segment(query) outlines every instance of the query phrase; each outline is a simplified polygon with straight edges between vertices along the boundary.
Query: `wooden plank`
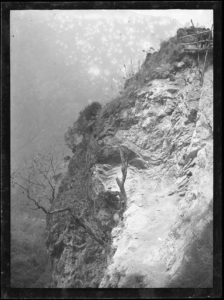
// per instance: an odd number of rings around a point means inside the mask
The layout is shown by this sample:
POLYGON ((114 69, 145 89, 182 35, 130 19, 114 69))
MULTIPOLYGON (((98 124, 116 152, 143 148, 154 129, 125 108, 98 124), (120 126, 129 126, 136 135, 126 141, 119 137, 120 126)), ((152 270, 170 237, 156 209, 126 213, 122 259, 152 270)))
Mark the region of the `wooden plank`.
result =
POLYGON ((196 44, 204 42, 210 42, 213 40, 200 40, 202 41, 191 42, 179 43, 182 45, 187 45, 196 44))
POLYGON ((208 53, 208 49, 206 52, 204 64, 202 74, 201 81, 201 85, 203 85, 204 79, 204 75, 206 63, 208 53))
POLYGON ((213 47, 208 47, 210 48, 185 48, 184 51, 187 52, 192 52, 190 51, 195 52, 200 52, 213 49, 213 47))
POLYGON ((179 37, 179 39, 181 39, 187 37, 198 35, 209 32, 211 32, 211 30, 206 30, 208 31, 204 31, 196 33, 183 36, 179 37))

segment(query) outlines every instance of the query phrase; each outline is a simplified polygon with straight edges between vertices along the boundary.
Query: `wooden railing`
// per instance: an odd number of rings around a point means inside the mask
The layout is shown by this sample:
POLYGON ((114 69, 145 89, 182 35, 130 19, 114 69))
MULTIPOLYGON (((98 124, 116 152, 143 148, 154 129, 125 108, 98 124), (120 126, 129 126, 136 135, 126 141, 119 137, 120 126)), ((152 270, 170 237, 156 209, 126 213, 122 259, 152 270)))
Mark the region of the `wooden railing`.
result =
MULTIPOLYGON (((197 41, 187 42, 180 42, 181 45, 185 46, 184 51, 187 52, 194 52, 198 53, 198 68, 199 66, 199 53, 205 51, 205 56, 204 61, 203 68, 201 72, 201 85, 203 85, 204 75, 206 64, 207 57, 208 53, 209 50, 213 49, 213 24, 210 30, 207 30, 203 31, 192 33, 194 34, 190 34, 183 36, 179 37, 180 40, 183 40, 185 38, 195 36, 199 36, 197 41), (209 33, 207 37, 204 40, 200 40, 200 35, 206 34, 204 33, 209 33), (194 47, 189 47, 192 46, 194 47), (195 44, 195 48, 194 46, 195 44)), ((193 27, 197 32, 197 30, 194 26, 192 21, 191 20, 193 27)))
POLYGON ((189 34, 184 36, 178 37, 181 38, 179 39, 188 37, 198 35, 205 33, 211 32, 211 30, 208 30, 199 32, 191 34, 189 34))
MULTIPOLYGON (((187 47, 183 50, 189 52, 205 51, 209 50, 213 48, 213 36, 212 31, 213 25, 211 29, 212 30, 206 30, 198 32, 179 37, 178 39, 184 40, 183 39, 185 38, 195 36, 199 36, 197 41, 187 42, 180 42, 181 46, 182 45, 187 47), (200 40, 200 35, 202 35, 206 33, 210 33, 209 35, 206 39, 200 40), (195 47, 190 47, 188 46, 192 46, 195 45, 195 47)), ((196 31, 196 28, 195 29, 196 31)))

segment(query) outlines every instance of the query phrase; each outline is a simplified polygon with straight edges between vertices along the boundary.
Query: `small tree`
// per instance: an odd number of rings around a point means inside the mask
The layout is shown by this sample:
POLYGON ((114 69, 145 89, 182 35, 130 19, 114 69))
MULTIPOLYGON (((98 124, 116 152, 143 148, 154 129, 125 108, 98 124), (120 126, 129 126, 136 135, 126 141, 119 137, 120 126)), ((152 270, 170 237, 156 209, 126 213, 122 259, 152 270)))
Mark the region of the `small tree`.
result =
POLYGON ((126 80, 127 80, 133 77, 140 71, 142 63, 141 60, 136 61, 138 62, 133 63, 132 59, 131 59, 129 64, 128 65, 124 64, 122 69, 121 70, 123 74, 123 79, 126 80))
POLYGON ((61 163, 56 155, 49 153, 44 155, 42 154, 38 154, 33 157, 29 163, 26 163, 25 168, 20 171, 12 173, 12 184, 19 187, 20 189, 27 198, 27 199, 33 203, 36 209, 41 209, 44 213, 49 208, 54 201, 56 197, 56 190, 58 178, 60 177, 61 163))
POLYGON ((78 215, 72 206, 68 206, 57 209, 52 209, 51 207, 53 203, 56 198, 56 192, 58 173, 60 169, 60 161, 57 161, 53 154, 45 155, 39 154, 32 159, 30 164, 26 167, 24 172, 19 172, 12 174, 12 184, 19 187, 28 200, 34 204, 34 209, 41 210, 45 214, 47 219, 51 215, 61 213, 69 213, 77 225, 81 227, 96 241, 101 245, 104 246, 106 242, 106 237, 104 233, 99 230, 97 231, 88 221, 84 219, 82 213, 78 215))

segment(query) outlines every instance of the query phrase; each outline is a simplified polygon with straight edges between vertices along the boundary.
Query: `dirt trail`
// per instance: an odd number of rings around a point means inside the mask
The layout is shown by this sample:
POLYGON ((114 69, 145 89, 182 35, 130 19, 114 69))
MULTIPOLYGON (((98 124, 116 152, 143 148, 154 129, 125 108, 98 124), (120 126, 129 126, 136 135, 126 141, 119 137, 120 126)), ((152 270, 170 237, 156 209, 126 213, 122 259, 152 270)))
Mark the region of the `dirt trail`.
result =
MULTIPOLYGON (((136 173, 136 169, 130 169, 128 175, 125 185, 128 198, 129 199, 128 208, 124 215, 124 225, 123 229, 115 228, 113 233, 114 237, 114 245, 117 250, 114 255, 112 263, 110 267, 112 273, 117 272, 125 273, 126 279, 129 274, 143 274, 147 282, 150 282, 150 286, 157 287, 164 287, 169 278, 166 269, 166 265, 161 260, 161 248, 178 213, 176 200, 176 196, 167 196, 173 187, 161 183, 160 180, 152 180, 152 176, 146 171, 141 171, 136 173)), ((122 287, 122 279, 121 277, 120 284, 122 287)))

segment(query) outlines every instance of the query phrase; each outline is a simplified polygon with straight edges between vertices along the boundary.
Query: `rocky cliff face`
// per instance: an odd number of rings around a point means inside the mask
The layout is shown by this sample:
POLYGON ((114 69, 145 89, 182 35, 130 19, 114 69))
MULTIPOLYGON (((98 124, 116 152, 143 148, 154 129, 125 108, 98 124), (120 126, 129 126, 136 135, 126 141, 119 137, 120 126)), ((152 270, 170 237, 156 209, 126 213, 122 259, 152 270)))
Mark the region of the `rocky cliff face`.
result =
POLYGON ((128 82, 121 96, 109 103, 98 112, 97 116, 89 121, 89 131, 73 140, 73 149, 74 155, 71 159, 66 173, 59 189, 57 198, 51 209, 70 207, 72 211, 51 215, 48 219, 48 237, 47 244, 52 264, 52 287, 212 287, 212 281, 213 183, 213 70, 211 60, 208 59, 202 86, 200 69, 204 62, 204 54, 199 61, 192 56, 187 56, 178 48, 181 54, 176 59, 165 62, 161 52, 148 56, 140 72, 128 82), (120 149, 125 149, 128 161, 127 176, 124 185, 127 198, 127 209, 121 210, 120 193, 116 178, 122 178, 120 149), (150 69, 154 65, 154 72, 150 69))

